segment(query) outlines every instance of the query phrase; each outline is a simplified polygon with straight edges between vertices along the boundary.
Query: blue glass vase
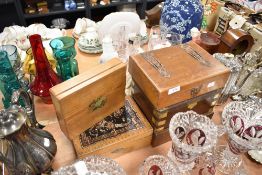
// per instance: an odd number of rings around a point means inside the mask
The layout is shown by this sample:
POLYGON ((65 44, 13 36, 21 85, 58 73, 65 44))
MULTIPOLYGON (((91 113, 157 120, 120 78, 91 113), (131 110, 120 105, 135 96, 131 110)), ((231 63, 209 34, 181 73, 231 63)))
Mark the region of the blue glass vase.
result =
POLYGON ((201 0, 165 0, 164 5, 161 16, 160 23, 160 27, 162 31, 171 31, 175 33, 181 34, 183 38, 182 42, 184 43, 190 41, 191 39, 190 29, 194 27, 200 29, 203 15, 203 7, 200 1, 201 0))
POLYGON ((8 54, 6 51, 0 51, 0 89, 3 95, 3 96, 2 100, 5 108, 8 108, 11 104, 11 97, 13 92, 21 88, 20 84, 14 71, 9 59, 8 54))

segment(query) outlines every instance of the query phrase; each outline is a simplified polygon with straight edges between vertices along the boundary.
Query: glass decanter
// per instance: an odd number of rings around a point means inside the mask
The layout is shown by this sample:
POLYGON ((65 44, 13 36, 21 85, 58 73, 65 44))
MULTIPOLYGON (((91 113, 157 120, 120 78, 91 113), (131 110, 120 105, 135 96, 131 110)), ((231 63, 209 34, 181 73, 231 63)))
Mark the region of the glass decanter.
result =
POLYGON ((52 69, 47 59, 40 35, 36 34, 29 36, 29 39, 31 46, 35 62, 36 69, 36 73, 35 78, 31 84, 30 85, 30 89, 32 93, 33 94, 40 97, 45 103, 52 103, 49 91, 50 88, 61 82, 60 78, 57 75, 52 69))
POLYGON ((179 168, 181 174, 187 174, 191 170, 192 170, 195 165, 195 161, 203 154, 211 151, 217 142, 217 128, 215 124, 207 117, 203 115, 198 114, 193 111, 189 111, 187 112, 182 112, 175 114, 172 118, 170 122, 169 128, 169 132, 172 140, 172 146, 168 154, 168 156, 179 168))
POLYGON ((215 153, 215 159, 216 165, 218 170, 225 174, 233 174, 237 172, 242 162, 241 154, 250 150, 262 150, 262 118, 261 114, 262 104, 258 103, 253 100, 249 100, 245 101, 238 102, 240 101, 231 102, 226 105, 222 113, 222 122, 226 129, 228 136, 228 146, 217 146, 215 153))

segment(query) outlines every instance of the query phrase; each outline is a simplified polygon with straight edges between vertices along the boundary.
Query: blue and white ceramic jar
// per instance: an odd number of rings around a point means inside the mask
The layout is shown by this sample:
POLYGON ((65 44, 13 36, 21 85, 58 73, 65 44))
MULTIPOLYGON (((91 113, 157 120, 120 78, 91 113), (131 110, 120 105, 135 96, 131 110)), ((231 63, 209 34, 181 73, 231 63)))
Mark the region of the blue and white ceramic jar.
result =
POLYGON ((165 31, 166 30, 183 35, 183 43, 187 42, 191 40, 190 29, 194 27, 200 29, 203 15, 203 7, 200 0, 165 0, 164 5, 161 16, 160 24, 161 30, 165 31))

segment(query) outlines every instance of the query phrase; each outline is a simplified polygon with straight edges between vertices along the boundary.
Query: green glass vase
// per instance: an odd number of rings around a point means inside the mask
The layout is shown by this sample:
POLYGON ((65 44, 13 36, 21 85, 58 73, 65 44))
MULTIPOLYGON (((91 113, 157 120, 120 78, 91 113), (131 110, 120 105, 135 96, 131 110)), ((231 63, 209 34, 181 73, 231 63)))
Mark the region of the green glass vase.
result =
POLYGON ((76 57, 75 42, 74 38, 65 36, 66 37, 62 37, 56 38, 50 41, 50 47, 52 48, 53 54, 53 55, 57 61, 56 69, 58 74, 62 79, 64 81, 70 78, 79 74, 78 64, 76 59, 74 58, 76 57))
POLYGON ((78 73, 78 71, 77 72, 75 71, 76 69, 78 70, 77 65, 75 61, 77 61, 71 57, 73 53, 69 50, 60 50, 56 52, 55 53, 54 55, 57 61, 57 67, 59 67, 59 74, 62 80, 64 81, 69 79, 77 75, 78 73))
POLYGON ((11 104, 11 97, 13 92, 21 88, 21 86, 15 73, 9 59, 8 54, 6 51, 0 51, 0 89, 3 95, 2 101, 4 105, 5 108, 8 108, 11 104))

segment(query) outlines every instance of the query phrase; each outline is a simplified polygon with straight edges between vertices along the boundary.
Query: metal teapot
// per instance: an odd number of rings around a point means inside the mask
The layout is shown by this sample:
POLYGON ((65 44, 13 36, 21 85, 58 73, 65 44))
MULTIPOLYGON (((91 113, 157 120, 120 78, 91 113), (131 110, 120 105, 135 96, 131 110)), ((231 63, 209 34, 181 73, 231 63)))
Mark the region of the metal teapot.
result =
POLYGON ((37 128, 29 127, 26 122, 27 118, 27 114, 25 109, 13 103, 9 108, 0 110, 0 137, 5 149, 4 149, 3 153, 0 153, 0 160, 5 166, 9 174, 14 175, 34 175, 44 173, 51 171, 51 165, 55 155, 57 151, 57 146, 55 140, 52 135, 48 132, 37 128))
POLYGON ((11 103, 14 104, 19 105, 19 99, 22 99, 24 103, 25 112, 26 112, 29 122, 30 126, 36 128, 40 128, 40 129, 44 128, 44 126, 37 122, 35 114, 34 104, 33 103, 33 99, 31 99, 29 93, 22 89, 21 89, 14 91, 11 98, 11 103))

